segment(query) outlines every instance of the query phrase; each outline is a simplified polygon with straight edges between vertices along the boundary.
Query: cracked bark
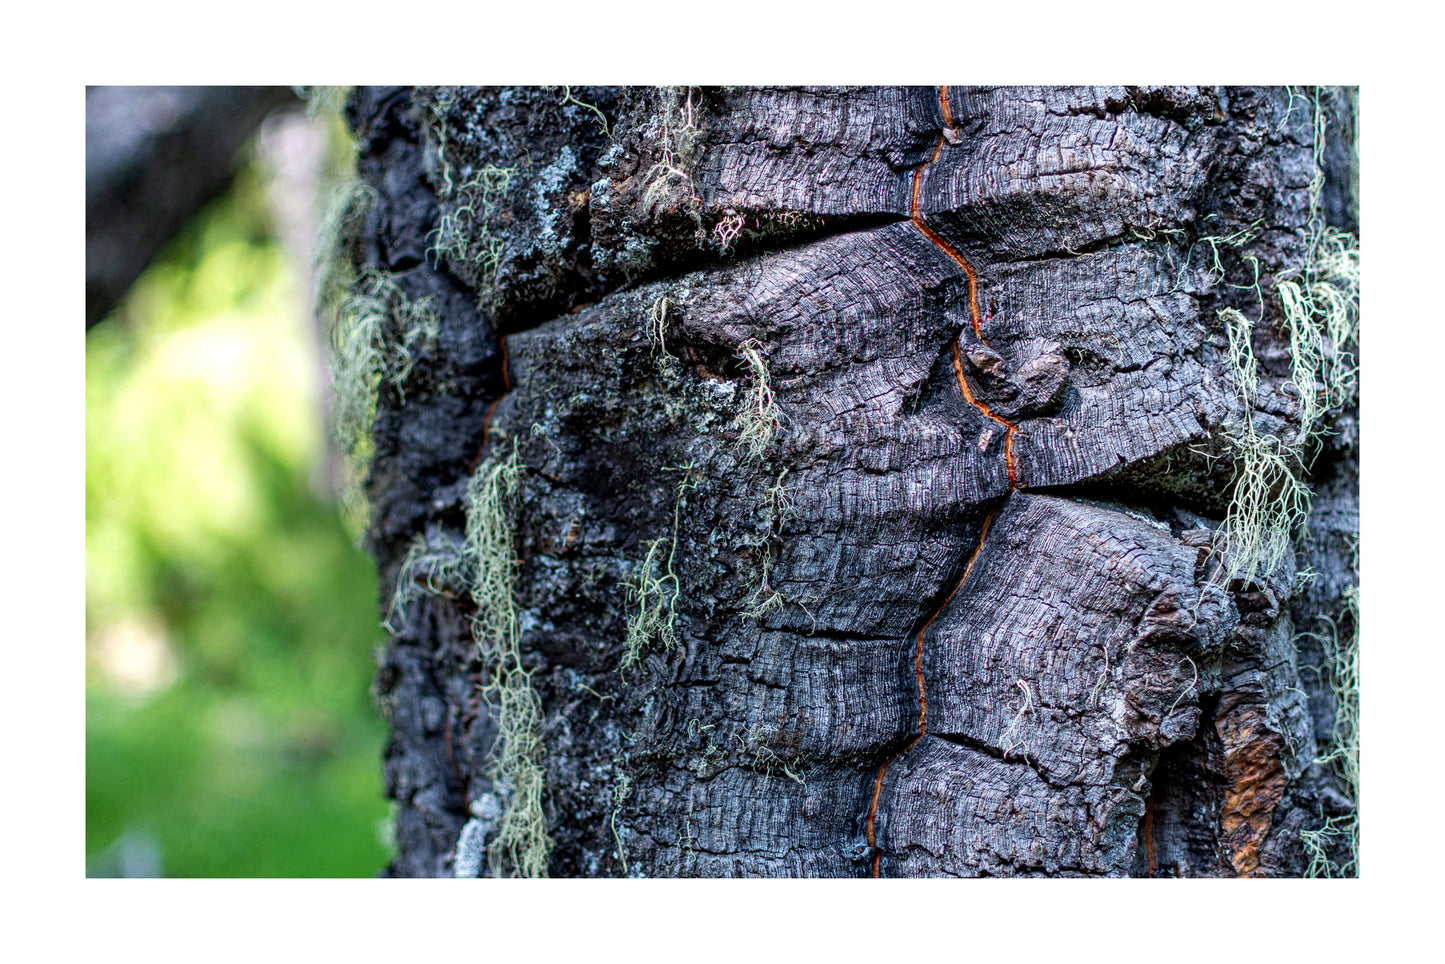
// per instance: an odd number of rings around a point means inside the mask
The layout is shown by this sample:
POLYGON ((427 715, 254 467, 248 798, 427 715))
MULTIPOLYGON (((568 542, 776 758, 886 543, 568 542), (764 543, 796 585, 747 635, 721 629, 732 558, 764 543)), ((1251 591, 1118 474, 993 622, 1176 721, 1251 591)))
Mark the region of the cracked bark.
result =
MULTIPOLYGON (((693 88, 688 177, 660 178, 663 98, 653 89, 571 88, 610 122, 546 89, 359 89, 348 110, 364 176, 379 192, 357 252, 416 296, 438 296, 442 331, 401 392, 384 383, 378 407, 370 541, 388 586, 418 533, 462 534, 466 475, 483 455, 514 444, 525 467, 516 512, 521 649, 541 700, 552 875, 631 876, 1299 875, 1304 864, 1298 833, 1351 806, 1315 759, 1334 706, 1293 636, 1358 582, 1348 538, 1356 519, 1354 413, 1345 411, 1315 468, 1314 536, 1299 551, 1318 576, 1299 587, 1293 563, 1250 584, 1223 584, 1213 549, 1231 472, 1221 432, 1243 414, 1228 373, 1221 307, 1260 312, 1255 293, 1210 278, 1199 238, 1252 228, 1248 244, 1219 249, 1231 281, 1257 261, 1264 279, 1300 258, 1314 145, 1312 118, 1280 88, 693 88), (651 540, 677 538, 676 650, 654 645, 636 669, 621 670, 634 579, 651 540), (504 195, 470 226, 497 256, 492 266, 427 255, 428 236, 460 201, 447 187, 486 167, 513 170, 504 195), (740 446, 738 421, 754 376, 737 355, 756 338, 780 412, 780 430, 759 459, 740 446), (666 297, 661 340, 649 332, 649 313, 666 297)), ((495 732, 463 598, 419 598, 384 656, 376 688, 393 721, 386 785, 398 802, 396 875, 450 875, 461 828, 505 792, 486 777, 495 732)), ((1267 297, 1254 345, 1262 368, 1255 426, 1286 435, 1299 423, 1283 340, 1267 297)), ((1342 134, 1353 121, 1345 98, 1329 96, 1324 206, 1332 224, 1353 229, 1342 134)))

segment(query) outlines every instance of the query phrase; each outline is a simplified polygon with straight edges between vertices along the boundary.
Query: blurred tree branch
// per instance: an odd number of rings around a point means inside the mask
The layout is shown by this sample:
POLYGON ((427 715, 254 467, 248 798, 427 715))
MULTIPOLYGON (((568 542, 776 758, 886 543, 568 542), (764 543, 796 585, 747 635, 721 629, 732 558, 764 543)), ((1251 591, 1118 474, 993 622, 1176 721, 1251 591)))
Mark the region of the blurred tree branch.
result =
POLYGON ((237 169, 237 152, 273 108, 297 100, 289 87, 89 87, 86 96, 86 325, 91 328, 111 311, 161 247, 182 228, 199 209, 226 189, 237 169))

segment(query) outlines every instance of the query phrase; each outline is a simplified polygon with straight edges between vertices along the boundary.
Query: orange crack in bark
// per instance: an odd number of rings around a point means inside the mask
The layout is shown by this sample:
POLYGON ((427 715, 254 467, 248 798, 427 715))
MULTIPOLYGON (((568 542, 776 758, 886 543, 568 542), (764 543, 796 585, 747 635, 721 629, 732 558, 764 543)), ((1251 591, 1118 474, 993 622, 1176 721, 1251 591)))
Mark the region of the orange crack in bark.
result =
POLYGON ((507 352, 504 335, 499 335, 501 358, 501 370, 504 388, 502 393, 492 402, 487 411, 482 428, 482 437, 478 452, 470 468, 470 472, 474 472, 481 463, 485 452, 491 420, 496 408, 502 399, 511 389, 511 385, 507 362, 507 352))
POLYGON ((1148 876, 1151 878, 1155 876, 1157 866, 1156 862, 1153 823, 1154 809, 1154 795, 1152 791, 1145 803, 1145 810, 1144 833, 1146 843, 1148 866, 1148 876))
MULTIPOLYGON (((925 170, 938 159, 954 125, 949 105, 947 85, 939 87, 940 103, 944 120, 945 133, 941 133, 930 160, 915 171, 912 188, 910 211, 910 220, 923 235, 959 266, 966 276, 968 284, 968 307, 973 330, 980 343, 987 345, 981 330, 981 317, 978 305, 976 271, 967 259, 927 224, 922 215, 919 202, 920 187, 925 170)), ((987 418, 1005 427, 1005 459, 1011 489, 1021 488, 1020 477, 1013 455, 1013 439, 1016 428, 1015 424, 995 414, 985 405, 975 399, 964 374, 958 340, 956 337, 952 346, 954 364, 958 382, 965 398, 987 418)))
POLYGON ((925 632, 944 610, 967 580, 984 545, 997 508, 986 517, 981 530, 978 543, 970 557, 961 576, 950 593, 929 617, 917 633, 914 665, 919 697, 920 710, 918 722, 918 731, 907 744, 883 763, 877 775, 867 821, 867 844, 874 852, 872 863, 871 877, 879 877, 882 853, 877 851, 875 827, 878 803, 885 774, 890 764, 900 756, 907 753, 927 733, 927 707, 926 690, 922 668, 922 657, 925 632))
MULTIPOLYGON (((883 783, 887 770, 893 761, 910 750, 927 733, 927 699, 922 667, 923 637, 930 625, 946 608, 968 578, 983 546, 996 509, 985 518, 977 545, 956 585, 917 633, 914 664, 919 696, 918 731, 909 742, 882 764, 876 777, 866 824, 866 837, 869 848, 873 851, 871 877, 879 877, 882 855, 876 845, 876 816, 883 783)), ((922 215, 919 201, 920 189, 925 170, 938 159, 953 127, 946 85, 938 88, 945 129, 941 134, 929 160, 915 171, 911 193, 910 222, 962 270, 968 282, 968 308, 973 331, 981 344, 988 345, 982 334, 977 294, 977 277, 972 263, 927 224, 922 215)), ((964 371, 958 336, 951 345, 954 368, 963 397, 987 418, 1005 427, 1005 458, 1011 490, 1021 486, 1013 452, 1014 424, 992 412, 988 406, 975 398, 964 371)))

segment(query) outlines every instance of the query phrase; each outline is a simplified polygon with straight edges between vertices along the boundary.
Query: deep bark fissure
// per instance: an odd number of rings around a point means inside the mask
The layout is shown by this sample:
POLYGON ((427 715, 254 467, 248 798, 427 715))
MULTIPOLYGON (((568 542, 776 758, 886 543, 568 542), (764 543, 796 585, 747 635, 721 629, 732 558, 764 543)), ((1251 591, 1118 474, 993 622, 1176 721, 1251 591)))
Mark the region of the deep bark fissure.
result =
MULTIPOLYGON (((888 766, 899 756, 907 753, 927 732, 927 696, 922 663, 924 636, 929 627, 948 605, 967 579, 983 547, 996 509, 984 519, 978 542, 953 589, 918 631, 914 661, 919 707, 917 732, 904 747, 885 761, 879 769, 866 822, 868 845, 873 853, 871 877, 879 877, 882 855, 876 845, 875 827, 879 797, 888 766)), ((981 330, 976 273, 971 263, 928 226, 919 206, 919 192, 927 167, 937 161, 954 129, 946 86, 939 86, 939 99, 944 125, 930 159, 914 172, 910 206, 910 221, 925 237, 957 264, 967 278, 969 316, 975 336, 982 344, 987 345, 981 330)), ((1005 426, 1005 456, 1010 489, 1021 488, 1012 449, 1015 425, 993 413, 988 407, 975 399, 963 369, 959 346, 960 333, 952 341, 950 349, 958 384, 966 400, 987 418, 1005 426)))
POLYGON ((899 757, 911 750, 927 733, 927 695, 922 663, 923 659, 924 635, 932 624, 944 611, 967 580, 983 548, 997 509, 985 516, 976 546, 968 558, 961 575, 948 595, 928 617, 917 632, 914 663, 919 709, 917 731, 903 747, 887 759, 878 770, 866 823, 867 844, 873 853, 871 876, 878 877, 880 872, 881 852, 876 845, 875 827, 879 797, 888 768, 899 757))

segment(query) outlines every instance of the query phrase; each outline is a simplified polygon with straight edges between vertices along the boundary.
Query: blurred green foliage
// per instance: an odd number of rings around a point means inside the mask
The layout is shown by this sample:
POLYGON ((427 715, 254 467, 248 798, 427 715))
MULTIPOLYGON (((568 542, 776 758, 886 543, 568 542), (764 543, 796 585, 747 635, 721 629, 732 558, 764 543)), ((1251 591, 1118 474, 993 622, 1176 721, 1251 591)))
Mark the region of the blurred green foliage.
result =
POLYGON ((86 351, 87 684, 86 689, 87 873, 161 873, 168 876, 373 875, 390 858, 379 764, 386 730, 368 697, 378 631, 375 569, 347 532, 324 480, 325 442, 319 404, 321 367, 307 314, 307 279, 272 235, 262 178, 253 168, 152 265, 114 317, 90 330, 86 351))

